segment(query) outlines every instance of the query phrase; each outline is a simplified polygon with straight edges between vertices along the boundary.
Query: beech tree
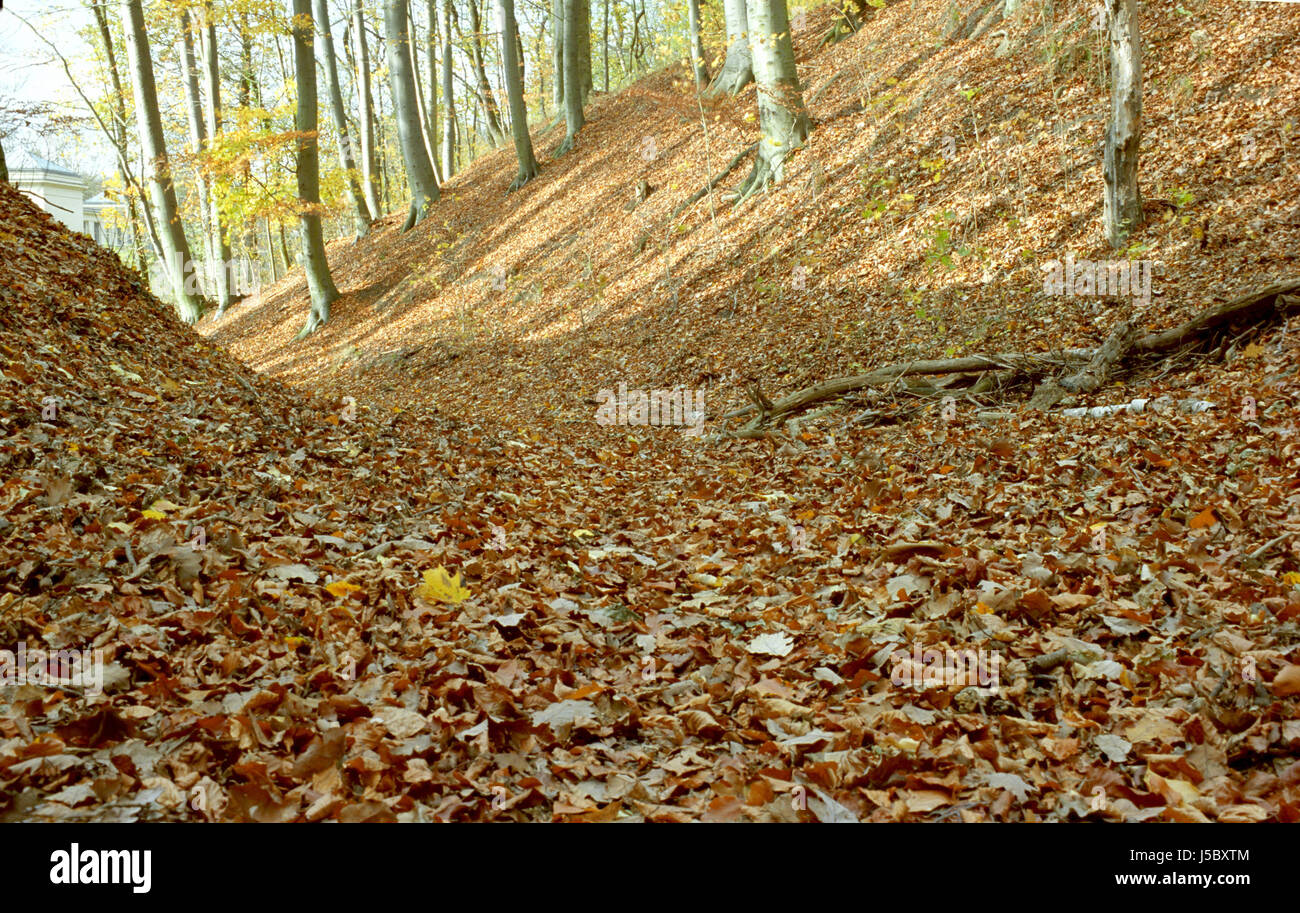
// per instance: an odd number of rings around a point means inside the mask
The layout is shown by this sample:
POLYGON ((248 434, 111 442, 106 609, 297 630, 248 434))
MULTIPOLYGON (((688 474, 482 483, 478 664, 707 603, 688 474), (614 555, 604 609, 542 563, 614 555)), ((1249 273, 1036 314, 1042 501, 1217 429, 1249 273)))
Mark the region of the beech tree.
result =
POLYGON ((579 31, 584 19, 580 8, 586 5, 586 0, 563 0, 564 13, 562 50, 564 83, 563 106, 566 124, 566 136, 556 151, 555 156, 559 157, 572 149, 577 133, 584 124, 581 64, 581 49, 579 41, 579 31))
POLYGON ((1122 247, 1131 231, 1142 222, 1142 201, 1137 174, 1141 132, 1142 100, 1142 55, 1135 0, 1106 0, 1109 25, 1109 52, 1111 76, 1111 113, 1105 136, 1103 171, 1105 190, 1103 217, 1107 239, 1112 248, 1122 247))
POLYGON ((451 24, 451 0, 442 0, 440 11, 440 36, 442 41, 441 56, 441 77, 445 116, 441 142, 442 172, 445 180, 449 180, 455 172, 455 147, 458 134, 454 101, 453 83, 451 24))
POLYGON ((497 0, 501 22, 502 55, 511 121, 511 128, 518 161, 518 172, 509 189, 513 191, 536 176, 538 171, 527 123, 527 112, 523 92, 523 82, 520 61, 522 52, 518 38, 514 7, 514 0, 497 0))
POLYGON ((186 273, 193 269, 192 254, 179 215, 176 194, 164 140, 151 55, 140 0, 122 0, 120 7, 126 41, 128 64, 132 77, 136 112, 146 172, 151 191, 160 238, 180 318, 192 324, 201 316, 202 308, 199 298, 186 279, 186 273))
POLYGON ((484 134, 490 147, 495 148, 504 141, 505 131, 501 123, 497 103, 486 72, 482 50, 481 27, 477 0, 468 0, 471 30, 468 42, 471 54, 471 61, 474 74, 477 81, 477 93, 485 117, 484 134))
POLYGON ((411 40, 406 0, 385 0, 386 49, 396 125, 411 197, 410 209, 402 230, 407 231, 427 215, 432 203, 439 199, 439 189, 423 139, 409 46, 411 40))
POLYGON ((737 94, 754 80, 752 57, 748 32, 746 0, 723 0, 725 26, 728 45, 724 62, 709 88, 708 94, 737 94))
POLYGON ((376 148, 375 107, 371 85, 370 64, 363 9, 361 0, 354 0, 352 16, 352 29, 355 37, 356 77, 359 112, 359 130, 361 143, 363 187, 368 209, 374 218, 379 218, 384 211, 380 198, 381 179, 376 148))
POLYGON ((314 16, 323 54, 323 65, 332 116, 336 131, 340 161, 346 175, 348 190, 354 212, 356 233, 359 238, 368 232, 372 217, 364 193, 353 153, 353 147, 339 80, 337 62, 331 31, 327 0, 314 0, 314 16))
POLYGON ((699 0, 687 0, 688 14, 689 44, 691 56, 691 62, 697 91, 703 89, 708 83, 709 79, 701 33, 699 0))
POLYGON ((760 142, 753 169, 738 190, 740 202, 783 178, 784 164, 789 155, 803 143, 811 130, 811 123, 805 109, 796 70, 787 9, 785 0, 748 0, 747 20, 750 31, 754 73, 758 87, 760 142))
POLYGON ((291 0, 293 51, 297 98, 295 125, 298 134, 297 165, 297 181, 299 216, 302 240, 304 270, 312 304, 307 320, 297 338, 302 338, 324 325, 329 319, 331 306, 340 296, 328 269, 319 208, 319 175, 318 120, 315 61, 312 49, 313 27, 311 0, 291 0))
POLYGON ((219 312, 224 312, 231 300, 228 275, 223 262, 228 257, 222 257, 221 224, 216 195, 209 185, 202 158, 208 147, 207 120, 204 116, 199 87, 199 72, 195 61, 192 19, 186 6, 180 6, 179 11, 179 26, 181 42, 182 81, 186 100, 186 110, 192 150, 195 157, 194 179, 199 200, 200 224, 207 223, 206 240, 207 260, 215 279, 216 287, 215 296, 219 312))
MULTIPOLYGON (((211 145, 217 142, 222 130, 222 112, 216 32, 216 18, 212 0, 204 0, 202 25, 199 30, 199 47, 203 65, 204 85, 207 103, 204 109, 207 143, 211 145)), ((217 180, 210 183, 212 230, 211 242, 213 259, 218 261, 217 290, 218 313, 223 313, 232 301, 232 291, 229 283, 230 275, 226 267, 231 258, 231 249, 221 208, 217 180)))

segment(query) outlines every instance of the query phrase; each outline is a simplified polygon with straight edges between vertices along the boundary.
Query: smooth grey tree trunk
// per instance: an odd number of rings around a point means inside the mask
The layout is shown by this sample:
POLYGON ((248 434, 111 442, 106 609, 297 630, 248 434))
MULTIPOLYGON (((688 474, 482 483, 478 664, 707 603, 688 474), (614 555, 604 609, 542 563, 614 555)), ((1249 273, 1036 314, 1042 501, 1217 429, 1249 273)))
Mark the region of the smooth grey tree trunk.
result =
POLYGON ((468 0, 470 14, 471 34, 469 40, 472 66, 477 84, 477 93, 485 116, 485 132, 489 145, 494 148, 504 143, 505 131, 500 120, 498 106, 486 73, 482 51, 481 23, 478 8, 478 0, 468 0))
POLYGON ((438 176, 437 147, 433 133, 429 126, 428 105, 422 81, 419 55, 418 26, 408 0, 408 21, 410 32, 410 50, 412 74, 415 85, 420 130, 427 154, 434 172, 435 183, 441 183, 438 176))
POLYGON ((556 108, 557 118, 563 116, 564 106, 564 90, 565 76, 563 55, 565 28, 565 6, 566 0, 552 0, 552 34, 553 56, 553 100, 556 108))
POLYGON ((402 231, 407 231, 427 215, 433 202, 439 198, 439 191, 420 128, 418 102, 411 61, 409 20, 407 14, 407 0, 385 0, 385 17, 386 45, 390 85, 393 98, 394 114, 411 197, 410 210, 402 231))
POLYGON ((356 163, 338 75, 337 59, 331 32, 327 0, 314 0, 313 12, 323 51, 323 64, 332 117, 335 125, 341 165, 346 174, 348 190, 353 205, 356 233, 359 238, 368 232, 372 217, 361 184, 361 177, 356 163))
POLYGON ((436 178, 442 182, 439 166, 440 147, 439 142, 438 97, 439 85, 437 61, 438 35, 436 5, 434 0, 426 0, 426 11, 429 24, 426 35, 426 49, 428 61, 427 77, 428 85, 428 93, 426 106, 427 132, 431 146, 431 156, 436 178))
POLYGON ((722 68, 715 77, 707 92, 712 95, 725 94, 735 95, 754 80, 753 64, 748 31, 746 0, 724 0, 724 15, 728 45, 725 59, 722 68))
MULTIPOLYGON (((215 13, 211 0, 205 0, 203 25, 199 32, 200 44, 204 67, 204 81, 208 104, 205 109, 207 142, 209 146, 217 141, 222 129, 219 66, 217 51, 215 13)), ((216 282, 216 297, 219 313, 223 313, 230 305, 232 298, 228 265, 231 259, 230 245, 220 207, 217 182, 213 180, 210 186, 213 236, 211 240, 213 257, 218 263, 216 282)))
POLYGON ((687 0, 688 10, 689 43, 692 60, 692 67, 697 91, 704 89, 708 83, 709 79, 701 33, 699 0, 687 0))
POLYGON ((522 52, 518 40, 518 30, 514 10, 514 0, 498 0, 501 22, 503 65, 511 122, 511 127, 518 160, 518 173, 508 189, 513 191, 538 175, 538 170, 527 122, 527 111, 523 93, 523 82, 519 58, 522 52))
POLYGON ((311 0, 291 0, 294 64, 297 98, 295 129, 299 134, 297 154, 297 183, 304 270, 311 299, 310 313, 297 338, 303 338, 325 324, 329 320, 331 306, 340 296, 330 274, 325 250, 319 206, 319 172, 318 115, 316 83, 316 66, 312 48, 313 30, 311 0))
POLYGON ((580 76, 582 91, 581 103, 586 106, 593 86, 593 73, 591 49, 590 6, 590 0, 579 0, 578 7, 580 18, 577 28, 580 76))
POLYGON ((1123 247, 1129 235, 1142 221, 1142 200, 1138 182, 1138 165, 1141 137, 1142 97, 1142 51, 1134 0, 1107 0, 1111 78, 1111 114, 1105 137, 1103 173, 1105 183, 1104 222, 1108 242, 1113 249, 1123 247))
POLYGON ((739 189, 738 202, 766 189, 770 183, 782 181, 785 161, 806 139, 811 129, 797 75, 785 0, 748 0, 747 18, 750 29, 754 71, 758 88, 760 142, 754 168, 739 189))
POLYGON ((451 0, 442 0, 440 11, 441 63, 441 78, 445 115, 441 151, 443 180, 449 180, 455 173, 455 156, 457 137, 457 126, 454 99, 452 52, 451 0))
POLYGON ((199 75, 195 60, 191 18, 187 7, 181 6, 179 10, 179 26, 181 42, 182 81, 186 102, 186 112, 194 163, 194 178, 198 196, 199 224, 204 227, 205 268, 202 275, 202 293, 207 296, 210 292, 209 275, 212 270, 216 247, 213 232, 215 228, 213 198, 203 166, 202 156, 207 146, 207 136, 199 87, 199 75))
POLYGON ((586 0, 564 0, 564 29, 563 54, 565 89, 563 105, 566 123, 566 136, 554 155, 559 157, 572 149, 577 134, 584 123, 581 80, 580 44, 578 34, 582 20, 580 6, 586 0))
POLYGON ((353 8, 353 29, 356 45, 357 77, 362 168, 362 185, 368 209, 374 219, 380 218, 384 211, 380 197, 381 179, 376 148, 375 106, 371 85, 371 71, 362 4, 362 0, 355 0, 353 8))
POLYGON ((136 254, 137 268, 143 272, 147 269, 144 247, 137 224, 141 215, 155 253, 161 260, 163 251, 147 202, 130 171, 127 154, 128 128, 123 90, 107 12, 103 4, 92 4, 92 13, 95 17, 107 63, 112 91, 112 108, 115 124, 113 141, 118 153, 118 169, 127 199, 133 244, 136 254), (139 194, 140 211, 137 212, 136 193, 139 194))
POLYGON ((125 34, 128 64, 132 77, 135 105, 147 178, 149 182, 166 262, 176 298, 176 306, 181 319, 189 323, 196 322, 201 315, 201 302, 186 281, 185 272, 193 269, 192 254, 179 217, 176 194, 164 141, 151 56, 140 0, 123 0, 120 7, 125 34))

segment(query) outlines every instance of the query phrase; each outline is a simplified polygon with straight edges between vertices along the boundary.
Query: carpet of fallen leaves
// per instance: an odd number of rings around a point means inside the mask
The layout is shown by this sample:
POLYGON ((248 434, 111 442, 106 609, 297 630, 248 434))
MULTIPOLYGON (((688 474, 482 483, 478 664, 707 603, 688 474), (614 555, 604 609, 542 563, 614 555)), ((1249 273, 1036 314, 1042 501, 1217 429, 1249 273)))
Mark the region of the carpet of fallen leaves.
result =
MULTIPOLYGON (((841 319, 834 302, 798 301, 720 271, 700 271, 689 293, 672 278, 699 238, 688 232, 617 271, 570 262, 573 289, 555 287, 555 251, 585 218, 575 180, 613 196, 621 219, 620 177, 596 139, 636 135, 636 117, 685 118, 659 168, 690 161, 692 101, 661 75, 596 104, 587 145, 505 203, 489 182, 510 170, 498 154, 455 180, 440 223, 330 249, 346 296, 329 326, 302 345, 287 344, 305 314, 300 272, 214 326, 217 340, 298 390, 251 372, 175 321, 108 253, 65 231, 0 184, 0 479, 0 649, 102 649, 104 692, 0 682, 0 813, 8 820, 1169 820, 1300 821, 1300 405, 1300 338, 1279 327, 1099 393, 1094 403, 1148 399, 1144 410, 1098 418, 927 407, 896 426, 855 427, 849 410, 768 441, 713 442, 669 428, 600 428, 589 400, 601 387, 709 383, 706 374, 753 373, 783 389, 867 363, 909 358, 905 310, 878 291, 880 314, 854 342, 799 329, 841 319), (999 663, 998 688, 923 676, 917 687, 892 681, 914 648, 974 650, 999 663), (541 288, 494 313, 485 250, 501 232, 536 261, 511 267, 510 288, 541 288), (620 318, 569 313, 581 300, 629 310, 620 318)), ((1167 322, 1284 269, 1293 255, 1273 232, 1243 267, 1244 246, 1160 256, 1192 265, 1152 321, 1167 322)), ((1017 291, 1001 306, 1038 330, 1002 326, 981 349, 1092 342, 1107 326, 1052 326, 1051 304, 1017 291)), ((889 47, 871 28, 806 63, 828 78, 869 45, 894 55, 922 38, 889 7, 872 27, 900 26, 889 47)), ((937 300, 969 292, 981 303, 946 315, 955 333, 973 333, 987 297, 1036 280, 1005 275, 978 287, 929 273, 937 300)), ((724 231, 755 234, 762 213, 718 214, 724 231)), ((1057 202, 1039 197, 1027 217, 1054 221, 1057 202)), ((702 164, 679 180, 680 199, 709 171, 702 164)), ((768 219, 818 212, 786 200, 768 219)), ((1233 7, 1235 16, 1268 23, 1276 13, 1233 7)), ((871 261, 842 251, 842 269, 875 268, 871 261)), ((811 50, 824 10, 799 40, 811 50)), ((1271 192, 1244 178, 1242 196, 1271 192)))

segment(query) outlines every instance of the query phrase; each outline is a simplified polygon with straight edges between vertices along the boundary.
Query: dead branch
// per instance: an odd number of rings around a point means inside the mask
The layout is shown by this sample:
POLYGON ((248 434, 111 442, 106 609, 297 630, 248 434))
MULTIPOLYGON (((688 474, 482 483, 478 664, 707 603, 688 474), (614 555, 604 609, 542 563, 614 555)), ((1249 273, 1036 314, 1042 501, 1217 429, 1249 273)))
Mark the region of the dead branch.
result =
POLYGON ((708 193, 738 165, 743 158, 758 147, 757 141, 744 148, 719 172, 707 181, 704 186, 674 208, 671 217, 675 219, 683 212, 708 193))
MULTIPOLYGON (((1173 358, 1215 335, 1216 330, 1244 321, 1260 324, 1290 310, 1300 309, 1300 278, 1277 281, 1208 309, 1175 328, 1139 336, 1136 322, 1124 321, 1097 349, 1069 349, 1048 357, 1015 352, 893 364, 865 374, 830 379, 773 401, 751 395, 754 403, 721 416, 722 420, 758 413, 742 431, 731 436, 756 437, 762 428, 812 404, 867 387, 893 385, 907 375, 947 375, 993 371, 1003 386, 1016 377, 1032 378, 1063 367, 1071 373, 1040 383, 1029 403, 1032 408, 1048 409, 1070 393, 1090 393, 1100 388, 1112 374, 1134 357, 1169 354, 1173 358)), ((944 386, 931 386, 930 394, 947 392, 944 386)))

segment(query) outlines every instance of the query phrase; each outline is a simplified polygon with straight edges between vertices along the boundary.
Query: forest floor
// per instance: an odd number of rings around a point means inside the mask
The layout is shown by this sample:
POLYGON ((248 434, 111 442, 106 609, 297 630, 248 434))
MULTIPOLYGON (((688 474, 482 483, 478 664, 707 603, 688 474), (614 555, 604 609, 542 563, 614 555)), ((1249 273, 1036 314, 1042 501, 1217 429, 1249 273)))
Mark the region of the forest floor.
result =
POLYGON ((194 335, 104 254, 1 188, 0 328, 3 332, 0 647, 103 650, 103 689, 0 685, 0 811, 9 819, 488 820, 1300 820, 1300 402, 1300 335, 1282 321, 1125 377, 1082 404, 1149 401, 1146 409, 1090 419, 1027 410, 1019 397, 961 398, 951 413, 903 388, 856 395, 759 440, 713 439, 754 382, 772 399, 827 378, 912 359, 1095 346, 1123 318, 1157 330, 1270 281, 1300 275, 1295 11, 1278 5, 1145 4, 1147 79, 1142 172, 1150 218, 1120 255, 1100 241, 1100 144, 1107 104, 1098 37, 1083 4, 1038 7, 978 38, 945 40, 950 4, 921 0, 890 5, 844 42, 818 49, 831 13, 814 10, 794 39, 816 129, 781 187, 737 211, 717 193, 674 218, 672 210, 754 138, 753 94, 700 106, 677 69, 596 100, 574 154, 550 161, 558 132, 536 135, 542 177, 507 197, 513 153, 496 151, 450 182, 432 217, 404 236, 391 215, 363 240, 329 247, 342 298, 326 328, 295 344, 308 304, 300 269, 194 335), (1151 301, 1045 295, 1043 266, 1067 259, 1153 261, 1151 301), (706 429, 599 424, 596 402, 617 388, 704 390, 706 429), (973 652, 990 683, 934 672, 927 650, 973 652), (629 212, 640 179, 653 191, 629 212))

